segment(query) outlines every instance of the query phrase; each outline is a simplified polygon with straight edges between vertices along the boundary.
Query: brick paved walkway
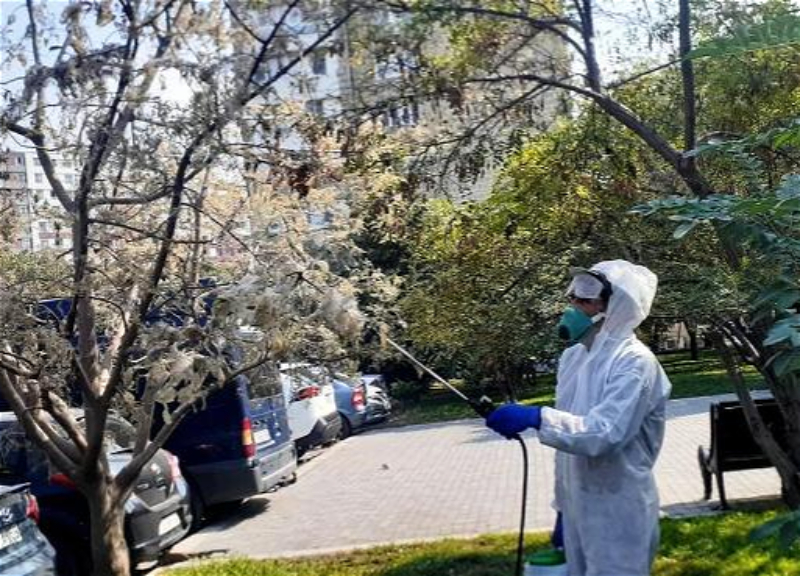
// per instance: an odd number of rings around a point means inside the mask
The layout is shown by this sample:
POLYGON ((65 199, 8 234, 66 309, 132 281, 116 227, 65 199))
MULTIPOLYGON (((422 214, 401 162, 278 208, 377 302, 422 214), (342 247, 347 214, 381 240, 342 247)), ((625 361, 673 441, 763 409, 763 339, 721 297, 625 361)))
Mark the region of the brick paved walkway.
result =
MULTIPOLYGON (((297 484, 248 501, 237 515, 219 521, 177 545, 174 552, 189 554, 217 552, 255 557, 286 556, 368 546, 377 544, 513 531, 518 523, 521 476, 521 457, 518 444, 504 440, 485 428, 481 420, 466 420, 449 423, 378 430, 361 434, 336 445, 301 467, 297 484)), ((678 515, 708 512, 717 501, 702 502, 702 484, 696 462, 697 444, 708 444, 708 397, 671 401, 665 443, 656 471, 664 513, 678 515)), ((528 504, 528 528, 534 530, 552 527, 553 451, 528 437, 531 487, 528 504)), ((725 476, 729 501, 779 494, 779 481, 774 469, 735 472, 725 476)))

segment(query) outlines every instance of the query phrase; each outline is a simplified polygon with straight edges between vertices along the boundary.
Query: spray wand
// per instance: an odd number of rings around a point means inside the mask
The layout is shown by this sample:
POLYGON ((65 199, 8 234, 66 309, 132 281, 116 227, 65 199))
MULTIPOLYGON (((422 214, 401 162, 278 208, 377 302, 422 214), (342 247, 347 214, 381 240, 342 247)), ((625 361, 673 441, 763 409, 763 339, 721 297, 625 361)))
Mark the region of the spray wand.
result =
MULTIPOLYGON (((407 358, 415 365, 427 373, 457 396, 469 404, 478 415, 485 419, 495 410, 496 406, 486 395, 477 400, 468 397, 431 369, 420 361, 406 349, 385 335, 384 340, 407 358)), ((526 508, 528 485, 528 454, 525 442, 518 434, 512 437, 518 441, 522 449, 524 466, 520 528, 519 530, 515 576, 524 576, 524 539, 526 516, 526 508)))
POLYGON ((457 396, 469 404, 480 417, 487 418, 494 411, 496 407, 492 401, 486 395, 477 400, 470 398, 453 386, 447 381, 421 362, 408 351, 390 338, 384 337, 387 342, 410 360, 415 365, 427 373, 457 396))

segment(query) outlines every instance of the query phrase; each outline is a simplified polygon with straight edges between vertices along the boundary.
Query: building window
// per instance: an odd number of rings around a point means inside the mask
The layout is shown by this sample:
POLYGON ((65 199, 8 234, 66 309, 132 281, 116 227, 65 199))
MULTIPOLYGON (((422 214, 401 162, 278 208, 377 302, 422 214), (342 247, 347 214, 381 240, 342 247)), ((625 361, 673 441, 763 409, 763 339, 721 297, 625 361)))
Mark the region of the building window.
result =
POLYGON ((316 115, 320 116, 324 114, 324 104, 322 100, 308 100, 305 105, 307 112, 316 115))
POLYGON ((314 74, 318 75, 322 75, 326 74, 327 70, 326 63, 326 55, 323 53, 315 52, 312 57, 312 70, 314 74))
POLYGON ((317 92, 317 79, 315 78, 303 75, 298 77, 294 80, 294 84, 299 95, 309 97, 314 96, 317 92))
POLYGON ((384 125, 388 127, 404 127, 417 125, 419 121, 419 109, 416 103, 412 103, 391 109, 384 113, 382 119, 384 125))
POLYGON ((43 177, 44 175, 40 173, 36 173, 34 176, 35 183, 39 184, 42 183, 43 183, 43 177))
POLYGON ((377 56, 374 71, 375 75, 378 80, 392 81, 402 78, 406 78, 419 68, 418 58, 412 52, 404 50, 377 56))
POLYGON ((322 212, 308 213, 307 216, 307 221, 312 229, 317 230, 329 227, 333 222, 333 214, 329 211, 322 212))

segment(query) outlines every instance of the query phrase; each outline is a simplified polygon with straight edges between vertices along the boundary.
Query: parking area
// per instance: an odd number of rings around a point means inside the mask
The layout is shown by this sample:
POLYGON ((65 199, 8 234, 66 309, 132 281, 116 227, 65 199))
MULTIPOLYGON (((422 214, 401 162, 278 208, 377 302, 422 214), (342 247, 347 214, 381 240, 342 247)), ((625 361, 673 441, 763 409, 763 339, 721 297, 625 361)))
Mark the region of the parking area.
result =
MULTIPOLYGON (((297 484, 247 501, 237 512, 215 522, 177 545, 173 551, 181 556, 220 554, 270 557, 300 555, 392 543, 516 530, 518 523, 522 472, 519 445, 496 436, 477 419, 440 424, 378 430, 357 435, 328 449, 300 468, 297 484)), ((716 501, 701 502, 702 484, 696 460, 698 441, 708 442, 708 404, 725 397, 684 399, 670 402, 666 442, 656 470, 664 513, 674 515, 711 512, 716 501)), ((528 502, 528 529, 550 529, 554 516, 550 507, 553 478, 553 452, 529 435, 527 440, 530 454, 530 490, 528 502)), ((778 495, 779 480, 773 468, 726 474, 726 485, 730 501, 778 495)))

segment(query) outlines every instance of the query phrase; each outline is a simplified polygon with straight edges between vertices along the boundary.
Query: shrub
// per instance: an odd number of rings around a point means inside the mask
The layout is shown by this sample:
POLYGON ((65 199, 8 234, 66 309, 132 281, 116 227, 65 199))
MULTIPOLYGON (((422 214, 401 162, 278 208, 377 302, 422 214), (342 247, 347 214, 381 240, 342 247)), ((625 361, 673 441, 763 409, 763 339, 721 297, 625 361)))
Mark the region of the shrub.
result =
POLYGON ((426 381, 418 380, 411 381, 399 380, 392 384, 392 396, 396 399, 402 401, 418 401, 427 390, 429 386, 426 381))

